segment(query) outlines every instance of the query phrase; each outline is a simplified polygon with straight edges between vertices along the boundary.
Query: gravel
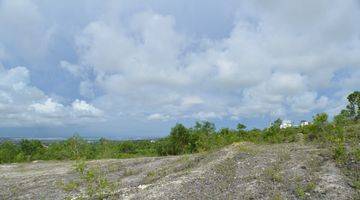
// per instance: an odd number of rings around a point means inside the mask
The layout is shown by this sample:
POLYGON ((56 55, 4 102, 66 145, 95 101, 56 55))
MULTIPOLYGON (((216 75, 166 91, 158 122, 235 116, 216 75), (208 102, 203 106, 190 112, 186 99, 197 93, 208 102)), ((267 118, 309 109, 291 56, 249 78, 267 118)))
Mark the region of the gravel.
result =
MULTIPOLYGON (((329 158, 326 150, 295 143, 288 144, 258 145, 250 143, 237 143, 216 151, 199 154, 176 156, 124 159, 97 160, 88 162, 88 166, 100 166, 108 180, 116 186, 105 198, 109 199, 339 199, 357 199, 356 191, 347 184, 347 179, 329 158)), ((61 183, 67 183, 73 181, 81 182, 79 176, 74 170, 74 161, 39 161, 31 163, 0 165, 0 199, 61 199, 78 197, 85 189, 83 183, 73 191, 67 192, 61 187, 61 183)))

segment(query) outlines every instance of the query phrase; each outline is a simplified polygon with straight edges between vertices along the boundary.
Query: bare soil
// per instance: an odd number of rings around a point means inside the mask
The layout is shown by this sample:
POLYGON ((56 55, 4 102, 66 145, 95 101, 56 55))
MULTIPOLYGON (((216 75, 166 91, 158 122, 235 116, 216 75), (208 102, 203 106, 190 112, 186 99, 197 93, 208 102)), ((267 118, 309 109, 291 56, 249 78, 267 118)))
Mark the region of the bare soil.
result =
MULTIPOLYGON (((249 143, 237 143, 216 151, 205 153, 189 155, 145 158, 97 160, 88 162, 88 166, 100 166, 106 177, 115 187, 105 198, 110 199, 335 199, 339 200, 346 199, 360 199, 359 192, 348 184, 348 180, 336 166, 334 162, 329 158, 327 150, 300 144, 257 145, 249 143)), ((71 191, 65 191, 63 185, 72 181, 80 181, 79 175, 74 169, 74 161, 38 161, 38 162, 18 164, 0 165, 0 199, 75 199, 87 189, 82 185, 71 191)))

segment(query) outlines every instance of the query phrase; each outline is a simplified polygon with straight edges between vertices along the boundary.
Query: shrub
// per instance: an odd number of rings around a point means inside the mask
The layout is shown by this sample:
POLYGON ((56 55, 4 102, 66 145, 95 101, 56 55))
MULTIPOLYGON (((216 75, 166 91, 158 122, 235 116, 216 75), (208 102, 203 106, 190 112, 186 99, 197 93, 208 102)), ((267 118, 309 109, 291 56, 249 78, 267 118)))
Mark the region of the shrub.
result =
POLYGON ((4 141, 0 146, 0 163, 8 163, 15 162, 15 158, 18 153, 19 150, 17 146, 13 143, 9 141, 4 141))

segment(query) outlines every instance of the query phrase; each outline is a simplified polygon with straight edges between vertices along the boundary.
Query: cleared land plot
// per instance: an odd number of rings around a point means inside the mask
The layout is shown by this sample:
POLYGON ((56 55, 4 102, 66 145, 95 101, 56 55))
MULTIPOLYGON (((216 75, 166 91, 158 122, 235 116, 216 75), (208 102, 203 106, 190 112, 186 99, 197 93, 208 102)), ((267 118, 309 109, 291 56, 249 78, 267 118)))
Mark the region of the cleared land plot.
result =
MULTIPOLYGON (((339 199, 354 199, 359 198, 357 191, 348 185, 348 181, 328 156, 328 152, 324 149, 297 144, 258 145, 249 143, 238 143, 217 151, 201 154, 163 157, 145 158, 100 160, 87 162, 87 168, 97 168, 101 173, 103 178, 107 181, 105 198, 110 199, 339 199)), ((68 161, 66 162, 42 162, 4 165, 0 165, 0 199, 57 199, 74 198, 82 196, 88 199, 87 193, 89 184, 84 183, 84 179, 80 178, 79 173, 74 170, 75 162, 68 161)))

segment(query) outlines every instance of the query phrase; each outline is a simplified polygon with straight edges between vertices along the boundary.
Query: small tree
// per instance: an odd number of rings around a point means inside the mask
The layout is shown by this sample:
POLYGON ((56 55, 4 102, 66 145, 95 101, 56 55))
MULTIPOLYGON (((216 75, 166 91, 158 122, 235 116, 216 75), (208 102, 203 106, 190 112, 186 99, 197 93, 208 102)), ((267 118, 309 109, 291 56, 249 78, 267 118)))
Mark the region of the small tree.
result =
POLYGON ((313 140, 322 138, 324 135, 324 133, 328 124, 328 115, 325 113, 318 113, 320 114, 316 114, 313 118, 313 124, 307 127, 309 131, 307 138, 311 141, 313 140))
POLYGON ((263 136, 263 137, 265 140, 266 141, 272 142, 276 142, 276 136, 280 131, 280 125, 282 124, 282 120, 279 118, 277 119, 273 122, 269 128, 265 129, 263 136))
POLYGON ((184 125, 177 123, 171 130, 170 137, 170 141, 172 145, 172 151, 171 153, 176 155, 179 154, 184 153, 189 142, 190 135, 188 130, 184 125))
POLYGON ((352 93, 347 97, 347 98, 349 102, 346 108, 348 108, 347 109, 349 113, 349 117, 354 120, 360 120, 360 91, 356 91, 352 93))
POLYGON ((320 113, 316 115, 315 114, 313 121, 314 126, 320 131, 324 131, 328 121, 328 115, 325 113, 320 113))
POLYGON ((14 143, 9 141, 4 141, 6 142, 0 143, 0 163, 10 163, 15 161, 15 158, 18 153, 18 149, 17 147, 14 143))
POLYGON ((194 125, 194 130, 196 131, 200 131, 206 133, 208 135, 212 133, 215 133, 216 129, 215 124, 208 121, 204 121, 200 122, 196 122, 195 127, 194 125))
POLYGON ((21 140, 20 145, 21 152, 26 156, 28 161, 33 159, 37 159, 41 158, 42 154, 44 153, 45 149, 40 140, 31 140, 23 139, 25 140, 21 140))
POLYGON ((92 158, 93 156, 90 150, 90 144, 89 144, 82 138, 77 134, 65 141, 65 147, 67 152, 66 152, 69 159, 75 160, 76 159, 81 159, 86 158, 84 159, 92 158))
POLYGON ((246 133, 246 129, 245 131, 246 127, 244 124, 239 123, 238 125, 237 123, 237 129, 239 136, 243 139, 245 139, 246 133))
POLYGON ((237 129, 238 131, 242 131, 247 128, 246 127, 244 124, 239 123, 238 125, 237 123, 237 129))
POLYGON ((342 110, 338 115, 334 116, 334 121, 335 125, 339 126, 346 125, 348 123, 350 116, 349 111, 347 110, 342 110))
POLYGON ((282 125, 282 120, 280 118, 276 119, 272 124, 272 127, 275 128, 280 128, 281 123, 282 125))

